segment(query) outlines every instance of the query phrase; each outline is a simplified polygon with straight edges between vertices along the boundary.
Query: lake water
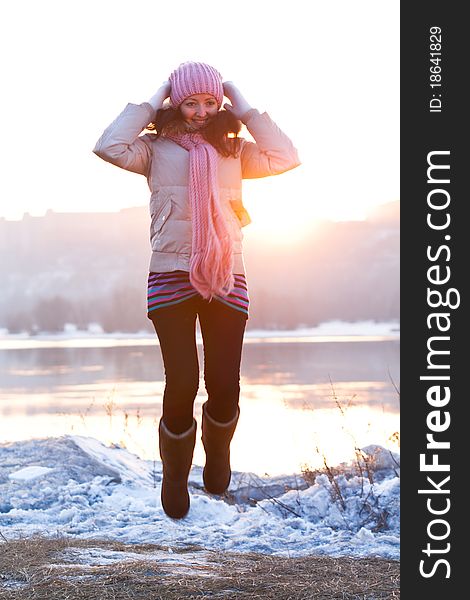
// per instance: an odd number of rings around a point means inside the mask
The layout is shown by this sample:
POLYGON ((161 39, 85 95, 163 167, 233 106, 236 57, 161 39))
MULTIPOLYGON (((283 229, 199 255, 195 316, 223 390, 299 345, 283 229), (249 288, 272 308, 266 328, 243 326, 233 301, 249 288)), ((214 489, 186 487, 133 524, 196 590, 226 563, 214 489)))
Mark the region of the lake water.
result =
MULTIPOLYGON (((378 443, 398 453, 399 413, 399 334, 386 335, 298 336, 295 332, 288 336, 254 336, 246 338, 243 354, 239 424, 232 445, 232 469, 272 475, 299 472, 303 466, 317 467, 325 461, 332 466, 354 457, 354 448, 378 443)), ((159 460, 157 430, 164 386, 163 366, 157 341, 152 337, 84 339, 24 339, 8 336, 0 341, 0 442, 69 434, 94 437, 108 444, 118 442, 143 458, 159 460)), ((195 407, 195 417, 200 425, 201 405, 207 399, 202 379, 195 407)), ((199 434, 193 463, 201 465, 205 459, 199 434)), ((202 348, 199 344, 200 362, 202 367, 202 348)))

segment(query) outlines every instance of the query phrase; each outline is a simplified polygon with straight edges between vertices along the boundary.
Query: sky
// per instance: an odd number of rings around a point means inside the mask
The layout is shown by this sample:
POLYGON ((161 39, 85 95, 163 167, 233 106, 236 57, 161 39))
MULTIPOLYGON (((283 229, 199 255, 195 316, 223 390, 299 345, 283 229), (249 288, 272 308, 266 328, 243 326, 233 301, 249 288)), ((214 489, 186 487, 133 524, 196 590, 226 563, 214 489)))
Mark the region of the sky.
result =
MULTIPOLYGON (((370 465, 370 480, 366 475, 365 463, 360 460, 363 476, 350 477, 336 476, 336 487, 325 474, 319 475, 308 488, 301 477, 266 478, 243 472, 233 472, 230 487, 235 503, 230 504, 202 490, 202 468, 194 465, 188 479, 192 506, 187 516, 178 523, 166 517, 160 504, 161 462, 140 459, 120 446, 108 447, 90 437, 64 436, 60 438, 24 441, 0 446, 0 463, 6 465, 0 487, 0 529, 7 540, 40 532, 45 536, 60 530, 61 535, 85 538, 101 538, 128 543, 156 543, 171 548, 193 544, 209 550, 226 550, 238 552, 255 552, 290 557, 311 554, 339 556, 399 558, 400 495, 399 456, 374 445, 363 448, 363 455, 370 465), (248 502, 248 498, 259 500, 256 504, 248 502)), ((357 472, 357 465, 342 465, 345 473, 357 472)))
POLYGON ((361 219, 375 206, 399 199, 399 3, 370 0, 303 1, 243 0, 225 5, 212 3, 105 0, 96 1, 18 0, 3 4, 0 25, 0 48, 3 58, 0 121, 1 143, 0 217, 19 220, 25 212, 40 217, 49 209, 59 212, 94 211, 103 212, 147 204, 149 196, 146 179, 103 162, 91 152, 99 136, 129 102, 140 103, 148 100, 173 69, 186 60, 206 61, 216 67, 226 80, 233 80, 254 108, 267 112, 291 138, 298 149, 303 165, 284 175, 244 183, 244 199, 256 227, 294 231, 318 219, 361 219))

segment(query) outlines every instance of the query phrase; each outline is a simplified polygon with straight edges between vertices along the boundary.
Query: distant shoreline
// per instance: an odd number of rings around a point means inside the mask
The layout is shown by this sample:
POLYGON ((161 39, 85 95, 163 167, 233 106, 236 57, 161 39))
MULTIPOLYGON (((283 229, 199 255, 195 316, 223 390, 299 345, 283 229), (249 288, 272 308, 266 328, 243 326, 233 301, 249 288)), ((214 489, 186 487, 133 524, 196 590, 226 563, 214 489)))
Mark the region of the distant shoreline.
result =
MULTIPOLYGON (((385 322, 363 321, 358 322, 328 321, 316 327, 302 328, 291 330, 257 329, 247 330, 245 336, 246 343, 342 342, 363 341, 383 341, 400 340, 400 327, 398 322, 385 322)), ((27 333, 15 334, 0 331, 0 350, 10 349, 54 347, 105 347, 151 345, 159 342, 154 334, 149 332, 127 333, 120 332, 106 333, 101 331, 79 330, 70 327, 62 332, 53 334, 49 333, 40 333, 33 335, 27 333)))

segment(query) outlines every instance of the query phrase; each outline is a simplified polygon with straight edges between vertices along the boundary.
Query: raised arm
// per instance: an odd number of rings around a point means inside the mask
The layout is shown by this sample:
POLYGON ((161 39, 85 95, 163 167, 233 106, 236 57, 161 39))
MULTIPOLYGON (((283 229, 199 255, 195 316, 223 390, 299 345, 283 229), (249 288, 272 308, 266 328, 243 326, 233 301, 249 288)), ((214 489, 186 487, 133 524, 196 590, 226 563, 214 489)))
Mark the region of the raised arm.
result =
POLYGON ((143 129, 154 119, 156 110, 160 108, 169 94, 170 86, 169 82, 165 82, 157 91, 150 100, 139 105, 129 103, 120 114, 105 130, 94 147, 93 152, 101 158, 106 161, 127 170, 147 176, 151 153, 149 141, 146 136, 139 136, 143 129))
POLYGON ((249 104, 235 85, 231 82, 224 82, 224 93, 232 104, 225 104, 224 108, 233 114, 245 124, 248 130, 255 140, 255 143, 244 140, 241 152, 242 178, 257 178, 279 174, 299 166, 300 162, 297 151, 289 137, 281 131, 267 113, 260 113, 249 104))

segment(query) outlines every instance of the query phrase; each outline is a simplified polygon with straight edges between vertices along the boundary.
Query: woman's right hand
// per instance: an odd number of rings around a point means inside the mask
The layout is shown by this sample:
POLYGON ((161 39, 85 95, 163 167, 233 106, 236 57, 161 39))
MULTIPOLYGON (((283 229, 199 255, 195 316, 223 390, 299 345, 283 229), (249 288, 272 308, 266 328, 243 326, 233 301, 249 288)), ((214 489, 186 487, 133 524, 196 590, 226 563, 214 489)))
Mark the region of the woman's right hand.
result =
POLYGON ((168 98, 170 96, 171 88, 171 84, 169 80, 167 80, 163 82, 159 89, 164 95, 164 99, 168 98))
POLYGON ((169 97, 171 90, 171 84, 169 80, 165 80, 157 91, 148 102, 152 107, 156 111, 162 107, 164 101, 169 97))

